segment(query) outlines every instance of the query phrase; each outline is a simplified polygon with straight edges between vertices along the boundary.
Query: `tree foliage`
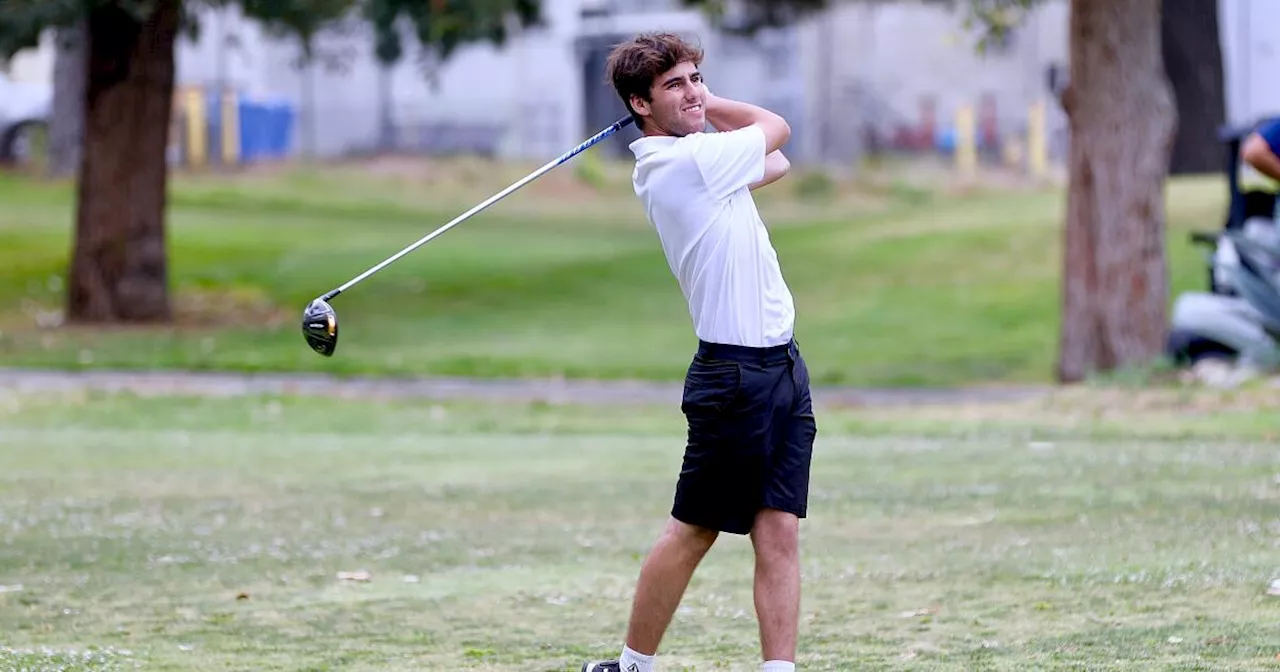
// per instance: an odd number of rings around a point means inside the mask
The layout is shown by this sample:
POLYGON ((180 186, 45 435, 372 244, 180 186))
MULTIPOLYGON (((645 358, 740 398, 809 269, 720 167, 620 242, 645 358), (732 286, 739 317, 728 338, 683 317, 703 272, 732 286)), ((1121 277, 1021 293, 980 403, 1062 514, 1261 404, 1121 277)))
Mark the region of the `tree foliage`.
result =
POLYGON ((0 0, 0 58, 9 58, 19 51, 37 46, 42 33, 48 28, 68 27, 87 14, 94 0, 0 0))
POLYGON ((421 45, 445 60, 460 47, 469 43, 486 42, 501 45, 508 41, 512 27, 525 28, 542 24, 541 0, 185 0, 7 0, 0 0, 0 57, 9 57, 23 49, 37 46, 41 33, 50 28, 73 26, 97 6, 117 5, 142 22, 157 2, 181 2, 185 11, 183 29, 186 34, 197 35, 200 28, 196 11, 203 7, 218 7, 239 4, 245 15, 261 22, 271 34, 293 36, 300 39, 304 49, 309 49, 315 36, 346 21, 365 21, 375 29, 376 53, 384 63, 393 63, 403 56, 404 25, 421 45))
POLYGON ((789 0, 782 2, 776 2, 772 0, 743 0, 739 2, 731 2, 727 0, 682 0, 684 7, 700 9, 716 27, 734 33, 753 34, 764 29, 781 27, 793 24, 827 8, 831 4, 831 0, 789 0))
MULTIPOLYGON (((738 34, 754 34, 761 30, 792 25, 842 2, 861 2, 865 4, 892 4, 894 0, 681 0, 684 6, 701 10, 707 15, 711 23, 721 29, 738 34)), ((929 3, 965 9, 967 27, 979 30, 981 35, 978 48, 984 48, 988 41, 1017 26, 1025 12, 1042 0, 922 0, 929 3)))
POLYGON ((268 34, 279 37, 292 36, 298 38, 302 51, 302 61, 307 62, 312 61, 315 37, 322 31, 343 19, 352 10, 353 0, 238 0, 246 16, 256 19, 261 23, 268 34))

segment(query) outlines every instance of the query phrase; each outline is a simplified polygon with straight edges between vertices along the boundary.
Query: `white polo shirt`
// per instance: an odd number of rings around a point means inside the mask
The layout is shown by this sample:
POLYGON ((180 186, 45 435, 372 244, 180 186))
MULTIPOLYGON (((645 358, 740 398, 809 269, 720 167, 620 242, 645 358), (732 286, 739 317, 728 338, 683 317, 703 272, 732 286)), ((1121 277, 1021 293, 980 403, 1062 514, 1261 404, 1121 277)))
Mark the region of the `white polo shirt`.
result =
POLYGON ((636 157, 632 183, 660 240, 669 265, 687 301, 697 338, 707 342, 758 347, 786 344, 792 337, 794 321, 793 297, 782 276, 776 254, 748 187, 765 176, 766 139, 763 131, 755 126, 728 132, 695 133, 684 137, 644 136, 629 145, 636 157))

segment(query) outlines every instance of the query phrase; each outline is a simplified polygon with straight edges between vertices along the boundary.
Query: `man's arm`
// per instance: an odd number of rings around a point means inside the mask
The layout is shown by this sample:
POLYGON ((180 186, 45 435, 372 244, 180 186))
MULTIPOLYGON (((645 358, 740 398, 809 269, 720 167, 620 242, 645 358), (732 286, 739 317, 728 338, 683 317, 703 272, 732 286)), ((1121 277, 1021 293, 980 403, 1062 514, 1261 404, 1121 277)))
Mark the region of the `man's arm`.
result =
POLYGON ((1241 157, 1250 165, 1271 179, 1280 180, 1280 157, 1277 156, 1274 144, 1280 144, 1274 141, 1275 136, 1280 136, 1280 122, 1273 122, 1259 128, 1248 136, 1241 149, 1241 157))
POLYGON ((707 120, 716 130, 729 131, 736 130, 751 125, 760 125, 766 136, 766 146, 765 177, 749 186, 752 191, 777 181, 788 173, 790 166, 789 160, 784 156, 780 149, 790 138, 790 127, 783 117, 755 105, 716 97, 708 89, 706 93, 707 120))
POLYGON ((755 190, 777 181, 783 177, 788 173, 790 166, 789 160, 784 156, 780 150, 776 150, 767 156, 765 162, 765 177, 761 180, 750 185, 751 190, 755 190))
POLYGON ((766 155, 770 155, 779 150, 789 141, 791 132, 790 126, 783 117, 758 106, 715 96, 708 90, 705 97, 707 122, 719 130, 736 130, 751 126, 758 126, 765 134, 766 155))

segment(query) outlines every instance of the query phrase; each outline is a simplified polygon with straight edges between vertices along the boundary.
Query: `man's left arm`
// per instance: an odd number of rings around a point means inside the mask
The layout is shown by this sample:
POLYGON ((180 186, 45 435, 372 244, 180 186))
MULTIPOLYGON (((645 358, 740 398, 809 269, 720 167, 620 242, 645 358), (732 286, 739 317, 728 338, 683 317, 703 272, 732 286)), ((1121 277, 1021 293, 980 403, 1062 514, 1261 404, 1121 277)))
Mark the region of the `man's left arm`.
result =
MULTIPOLYGON (((753 191, 777 181, 786 175, 790 168, 790 163, 780 149, 766 155, 764 177, 760 180, 749 185, 749 189, 753 191)), ((731 131, 739 129, 727 124, 723 126, 708 122, 716 131, 731 131)), ((712 96, 710 89, 706 88, 706 96, 712 96)))
POLYGON ((766 156, 765 163, 765 175, 763 179, 749 186, 750 190, 754 190, 768 185, 782 178, 788 173, 790 166, 789 160, 783 154, 781 150, 777 150, 766 156))

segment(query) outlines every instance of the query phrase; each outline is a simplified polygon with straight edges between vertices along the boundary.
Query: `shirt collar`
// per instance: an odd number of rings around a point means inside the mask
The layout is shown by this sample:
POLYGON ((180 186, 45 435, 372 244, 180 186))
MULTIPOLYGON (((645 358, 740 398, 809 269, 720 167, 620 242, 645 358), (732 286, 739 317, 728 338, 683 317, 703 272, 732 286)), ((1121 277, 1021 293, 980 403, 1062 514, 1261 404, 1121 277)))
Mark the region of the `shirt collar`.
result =
POLYGON ((668 147, 680 138, 672 136, 666 136, 656 135, 654 136, 643 136, 635 140, 629 145, 629 149, 635 154, 636 158, 640 158, 663 148, 668 147))

